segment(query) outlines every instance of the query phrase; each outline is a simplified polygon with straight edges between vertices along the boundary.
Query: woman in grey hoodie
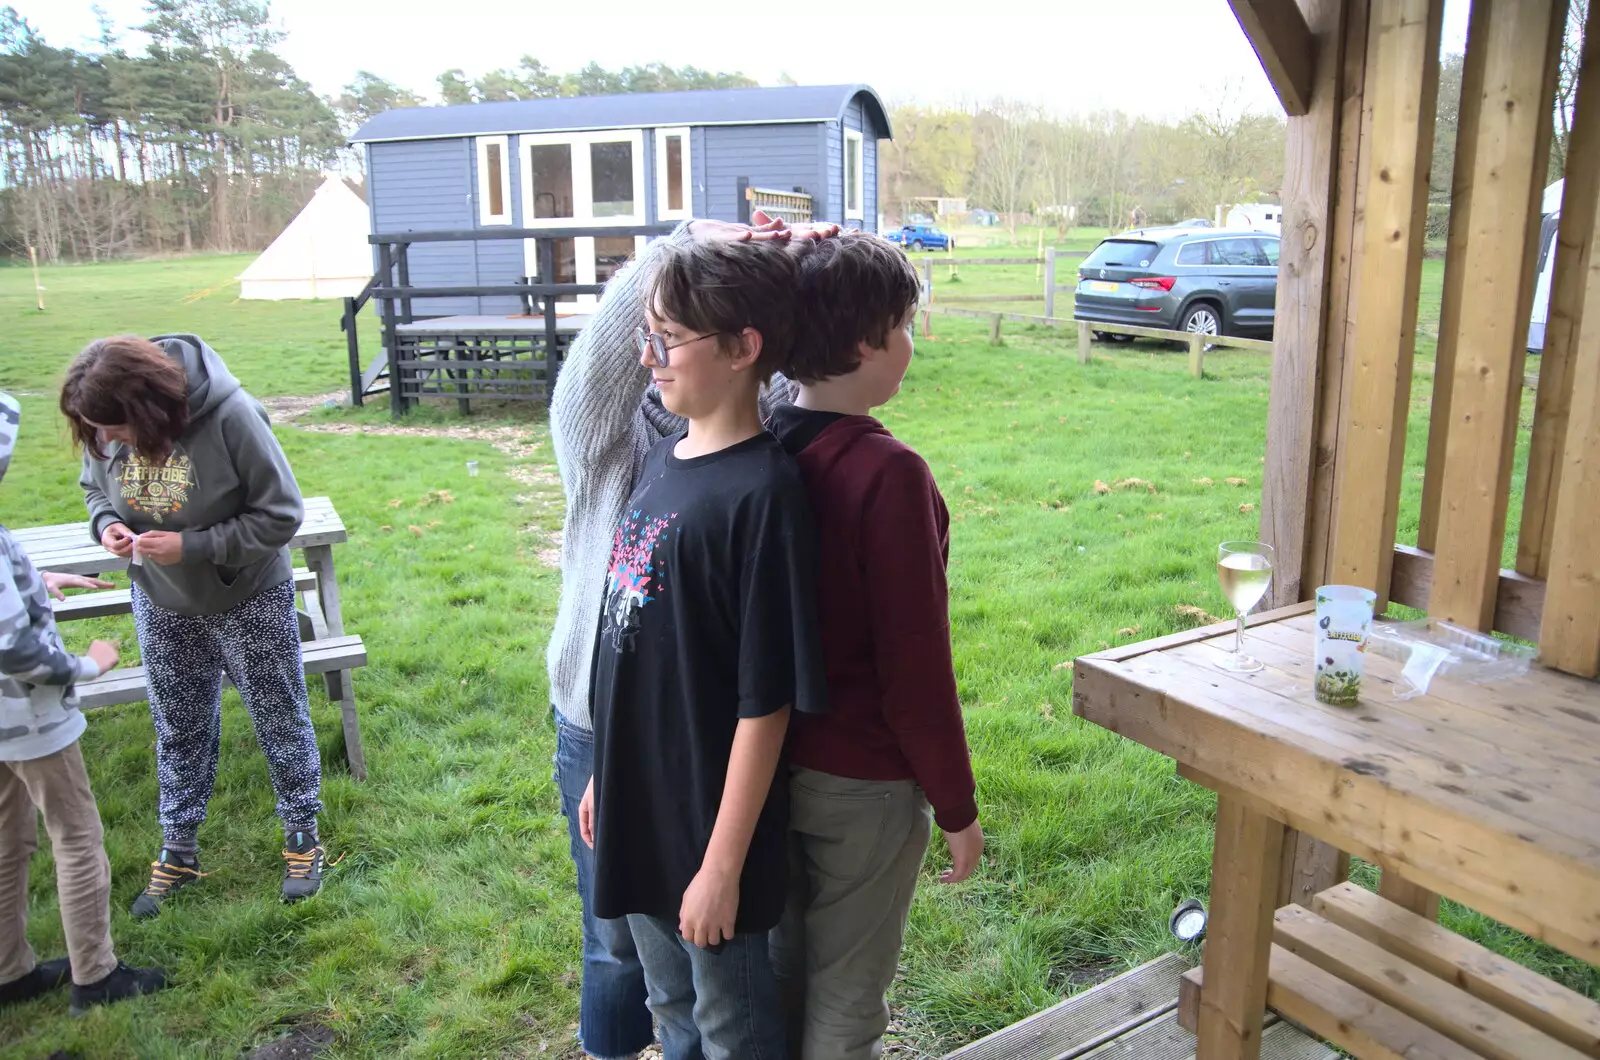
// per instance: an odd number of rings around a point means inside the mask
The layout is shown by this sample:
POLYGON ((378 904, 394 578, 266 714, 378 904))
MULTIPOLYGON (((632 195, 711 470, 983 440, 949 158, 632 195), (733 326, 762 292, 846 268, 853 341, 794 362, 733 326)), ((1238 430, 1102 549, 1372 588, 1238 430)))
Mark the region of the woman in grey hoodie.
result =
POLYGON ((155 727, 163 841, 147 887, 131 906, 134 917, 154 916, 172 892, 199 879, 198 834, 215 781, 219 754, 221 682, 224 672, 240 691, 267 761, 285 831, 283 898, 291 902, 317 892, 325 863, 316 828, 320 804, 320 759, 309 715, 288 546, 304 515, 298 486, 261 405, 246 393, 215 352, 195 335, 169 335, 147 340, 129 335, 90 342, 69 368, 60 403, 84 452, 82 478, 93 538, 116 555, 130 558, 135 624, 146 672, 155 727))

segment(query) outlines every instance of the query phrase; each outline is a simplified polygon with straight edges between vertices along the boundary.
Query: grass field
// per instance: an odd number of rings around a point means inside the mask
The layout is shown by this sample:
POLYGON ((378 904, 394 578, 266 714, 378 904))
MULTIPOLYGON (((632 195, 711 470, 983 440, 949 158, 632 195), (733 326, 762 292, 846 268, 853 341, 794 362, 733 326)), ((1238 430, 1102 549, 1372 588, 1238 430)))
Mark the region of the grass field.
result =
MULTIPOLYGON (((324 749, 327 845, 345 858, 317 900, 287 908, 276 900, 279 840, 265 768, 232 692, 225 713, 221 777, 202 838, 209 877, 150 924, 125 917, 158 842, 151 724, 142 704, 95 713, 84 743, 104 819, 114 878, 114 935, 125 958, 168 965, 180 988, 71 1021, 64 996, 0 1013, 0 1057, 39 1060, 58 1050, 85 1058, 227 1056, 312 1023, 333 1031, 335 1057, 568 1056, 577 1003, 577 900, 549 761, 553 748, 542 657, 560 583, 541 556, 560 524, 560 496, 542 416, 485 416, 469 426, 500 430, 501 447, 467 436, 450 407, 426 411, 410 434, 361 433, 387 423, 382 410, 319 410, 279 433, 306 493, 332 496, 351 534, 338 551, 347 627, 366 638, 373 663, 355 678, 372 779, 357 785, 345 773, 336 716, 314 688, 314 717, 324 749)), ((1008 326, 1005 346, 991 348, 979 324, 941 318, 884 421, 927 456, 953 511, 952 606, 958 672, 990 847, 978 877, 954 888, 931 882, 945 852, 937 841, 915 907, 896 1001, 899 1055, 929 1055, 1021 1018, 1093 980, 1174 947, 1165 920, 1175 903, 1207 891, 1213 800, 1174 775, 1170 762, 1070 716, 1070 661, 1076 654, 1189 626, 1178 606, 1223 610, 1213 576, 1215 542, 1256 533, 1268 381, 1266 357, 1220 350, 1207 356, 1205 380, 1189 379, 1184 355, 1152 346, 1108 347, 1088 366, 1077 365, 1066 333, 1008 326)), ((75 466, 51 398, 65 363, 86 339, 108 332, 193 331, 207 338, 259 396, 329 393, 346 378, 334 303, 234 303, 240 258, 205 258, 47 270, 48 312, 35 312, 26 270, 0 270, 0 315, 14 338, 0 361, 0 387, 25 393, 22 445, 0 489, 0 522, 15 526, 82 518, 75 466)), ((1600 974, 1464 910, 1448 909, 1447 923, 1600 997, 1600 974)), ((1440 276, 1430 263, 1403 525, 1414 528, 1440 276)), ((51 863, 43 848, 33 867, 30 937, 42 955, 62 952, 51 863)), ((96 633, 115 632, 131 647, 131 626, 107 621, 66 627, 78 650, 96 633)))

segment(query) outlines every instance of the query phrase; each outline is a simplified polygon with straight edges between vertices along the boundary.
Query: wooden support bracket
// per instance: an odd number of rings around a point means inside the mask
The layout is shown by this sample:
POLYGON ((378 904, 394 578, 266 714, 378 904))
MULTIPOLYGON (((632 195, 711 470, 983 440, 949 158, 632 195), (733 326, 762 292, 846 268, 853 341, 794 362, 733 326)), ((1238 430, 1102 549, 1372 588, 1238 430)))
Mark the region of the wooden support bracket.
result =
POLYGON ((1286 113, 1292 117, 1307 115, 1310 108, 1316 55, 1314 38, 1300 9, 1295 0, 1229 0, 1230 7, 1256 53, 1286 113))

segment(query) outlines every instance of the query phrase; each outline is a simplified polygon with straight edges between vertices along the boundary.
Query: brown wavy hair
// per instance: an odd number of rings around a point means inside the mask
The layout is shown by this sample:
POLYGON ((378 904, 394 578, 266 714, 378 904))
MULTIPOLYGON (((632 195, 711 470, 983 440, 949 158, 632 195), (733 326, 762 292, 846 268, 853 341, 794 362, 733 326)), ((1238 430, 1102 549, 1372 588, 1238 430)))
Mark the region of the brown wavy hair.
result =
POLYGON ((754 365, 755 377, 765 384, 777 366, 788 356, 795 325, 795 263, 783 244, 765 241, 751 242, 669 244, 663 247, 649 288, 647 306, 691 330, 705 334, 720 333, 719 347, 726 352, 730 347, 727 337, 750 327, 762 336, 762 350, 754 365))
POLYGON ((83 349, 69 367, 60 397, 60 409, 71 425, 76 443, 96 459, 105 459, 96 425, 127 427, 134 439, 133 448, 140 456, 155 463, 165 462, 189 423, 188 380, 184 368, 153 342, 138 336, 124 335, 94 340, 83 349))
POLYGON ((792 252, 798 257, 797 310, 799 325, 789 357, 777 366, 787 377, 801 383, 814 383, 855 371, 861 363, 859 344, 883 350, 893 329, 904 325, 919 302, 921 281, 902 249, 874 234, 856 230, 844 230, 835 239, 791 243, 792 252))

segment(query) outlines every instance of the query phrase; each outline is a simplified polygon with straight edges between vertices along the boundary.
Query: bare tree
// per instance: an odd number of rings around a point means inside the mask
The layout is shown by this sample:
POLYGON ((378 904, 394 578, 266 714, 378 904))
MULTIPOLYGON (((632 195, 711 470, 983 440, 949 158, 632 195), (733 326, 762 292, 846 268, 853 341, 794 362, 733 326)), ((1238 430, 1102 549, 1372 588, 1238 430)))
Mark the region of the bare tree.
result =
POLYGON ((1552 179, 1564 172, 1566 155, 1571 129, 1579 73, 1581 67, 1583 38, 1589 10, 1589 0, 1570 0, 1567 25, 1561 49, 1555 112, 1555 135, 1552 140, 1550 166, 1552 179))
POLYGON ((1039 180, 1050 206, 1058 211, 1057 224, 1063 239, 1073 225, 1078 201, 1088 182, 1088 174, 1093 150, 1088 130, 1076 121, 1047 121, 1041 123, 1037 135, 1040 170, 1039 180))
POLYGON ((1038 169, 1034 125, 1040 119, 1036 108, 1010 101, 996 101, 979 114, 974 129, 978 149, 975 182, 980 195, 1005 216, 1010 242, 1015 245, 1018 216, 1022 211, 1038 169))

